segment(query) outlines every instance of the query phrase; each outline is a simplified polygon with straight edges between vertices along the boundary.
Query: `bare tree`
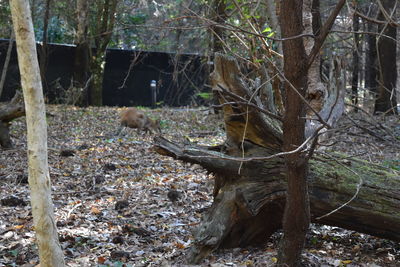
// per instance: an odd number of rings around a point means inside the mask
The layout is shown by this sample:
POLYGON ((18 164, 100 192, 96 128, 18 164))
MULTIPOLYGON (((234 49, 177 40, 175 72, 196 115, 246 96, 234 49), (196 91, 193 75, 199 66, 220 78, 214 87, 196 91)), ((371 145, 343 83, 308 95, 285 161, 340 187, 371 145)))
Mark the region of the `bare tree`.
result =
POLYGON ((35 41, 33 28, 29 4, 28 0, 12 0, 10 3, 14 30, 16 39, 20 72, 26 110, 26 114, 28 137, 29 182, 31 193, 31 201, 33 220, 36 233, 39 250, 40 264, 43 267, 50 267, 65 266, 63 255, 59 242, 54 217, 53 205, 51 197, 51 184, 49 175, 47 153, 47 132, 45 114, 45 108, 35 41))

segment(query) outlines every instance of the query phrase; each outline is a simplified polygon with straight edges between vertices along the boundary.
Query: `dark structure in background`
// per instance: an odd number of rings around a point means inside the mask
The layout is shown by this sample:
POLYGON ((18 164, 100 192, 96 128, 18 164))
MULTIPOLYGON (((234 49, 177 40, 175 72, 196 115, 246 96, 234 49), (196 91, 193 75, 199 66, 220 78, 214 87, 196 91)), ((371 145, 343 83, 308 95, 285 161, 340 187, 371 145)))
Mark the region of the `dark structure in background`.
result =
MULTIPOLYGON (((196 55, 179 55, 170 53, 150 52, 128 50, 108 49, 107 53, 103 86, 103 104, 111 106, 152 106, 151 81, 157 81, 157 103, 162 105, 177 106, 188 105, 201 100, 195 94, 204 91, 204 82, 206 76, 203 59, 196 55)), ((47 69, 45 77, 46 88, 44 93, 48 103, 60 103, 62 97, 71 85, 73 69, 75 46, 65 45, 49 44, 47 69)), ((20 79, 16 52, 14 44, 3 92, 0 101, 8 101, 13 97, 16 89, 20 88, 20 79)), ((9 40, 0 40, 0 74, 3 68, 9 40)))

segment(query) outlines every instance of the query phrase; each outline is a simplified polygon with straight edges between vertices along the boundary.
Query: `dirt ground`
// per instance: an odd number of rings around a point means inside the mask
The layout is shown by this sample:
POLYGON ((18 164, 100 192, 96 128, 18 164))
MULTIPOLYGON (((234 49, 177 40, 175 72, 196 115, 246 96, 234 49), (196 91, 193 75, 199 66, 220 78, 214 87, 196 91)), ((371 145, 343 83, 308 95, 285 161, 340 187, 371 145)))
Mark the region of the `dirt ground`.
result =
MULTIPOLYGON (((114 136, 118 128, 118 109, 109 107, 93 108, 80 108, 59 105, 47 107, 49 159, 49 168, 52 184, 56 218, 61 243, 68 266, 185 266, 187 252, 192 242, 192 229, 198 224, 203 213, 212 203, 213 176, 197 165, 186 164, 152 152, 152 135, 129 129, 123 130, 122 136, 114 136)), ((24 117, 13 122, 11 132, 15 148, 11 150, 0 150, 0 266, 35 266, 39 263, 31 217, 27 179, 26 130, 24 117)), ((305 266, 400 266, 400 244, 340 228, 321 225, 312 225, 303 256, 305 266)), ((328 141, 338 150, 400 170, 400 117, 374 118, 359 114, 353 114, 340 122, 339 129, 328 141)), ((223 119, 206 108, 184 109, 163 109, 145 110, 150 117, 162 119, 162 136, 178 142, 188 140, 201 144, 214 145, 224 141, 223 119)), ((273 237, 269 238, 264 247, 231 249, 216 251, 200 266, 271 266, 275 263, 280 233, 276 233, 273 237)))

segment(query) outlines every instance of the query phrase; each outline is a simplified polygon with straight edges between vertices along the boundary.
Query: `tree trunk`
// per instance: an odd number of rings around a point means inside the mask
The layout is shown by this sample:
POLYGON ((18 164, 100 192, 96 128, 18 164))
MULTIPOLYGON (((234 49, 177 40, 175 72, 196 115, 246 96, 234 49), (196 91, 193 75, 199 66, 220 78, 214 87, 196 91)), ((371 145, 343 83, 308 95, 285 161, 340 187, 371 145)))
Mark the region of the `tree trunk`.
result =
MULTIPOLYGON (((271 0, 266 0, 265 2, 266 14, 268 19, 268 23, 272 29, 272 30, 276 32, 276 37, 279 38, 281 37, 281 31, 280 26, 278 21, 277 6, 279 1, 271 0)), ((277 52, 282 55, 283 54, 281 42, 277 42, 275 43, 277 52)), ((279 57, 277 60, 277 66, 282 68, 283 62, 279 57)))
POLYGON ((98 2, 97 7, 97 11, 96 20, 98 24, 95 30, 94 35, 95 50, 91 56, 90 68, 92 77, 89 96, 90 100, 90 104, 95 106, 99 106, 103 104, 103 79, 107 46, 110 42, 115 21, 115 14, 118 2, 118 0, 104 0, 103 5, 98 2))
POLYGON ((89 77, 89 59, 90 51, 89 42, 87 34, 88 33, 89 5, 89 1, 85 0, 78 0, 76 8, 77 14, 77 22, 76 45, 74 62, 73 81, 72 86, 79 88, 82 90, 79 98, 77 104, 81 106, 87 106, 89 99, 88 100, 87 84, 89 77))
MULTIPOLYGON (((378 36, 378 52, 379 74, 380 83, 378 89, 378 95, 375 104, 375 112, 381 112, 389 114, 397 114, 396 104, 397 106, 396 93, 397 67, 396 64, 396 27, 389 22, 380 27, 380 31, 383 35, 378 36)), ((387 0, 382 0, 381 2, 386 13, 390 15, 393 13, 393 9, 397 1, 387 0)), ((381 10, 378 18, 382 20, 387 19, 381 10)))
MULTIPOLYGON (((224 118, 227 138, 224 144, 216 147, 182 146, 170 142, 162 138, 155 138, 155 148, 158 153, 170 156, 176 159, 199 164, 209 171, 215 173, 214 202, 203 218, 196 232, 189 259, 193 263, 198 263, 212 251, 218 248, 229 247, 241 247, 259 245, 265 243, 270 235, 282 227, 282 220, 286 199, 287 186, 286 163, 283 154, 277 154, 283 151, 282 119, 255 106, 259 101, 240 79, 240 75, 236 62, 229 57, 217 55, 215 61, 215 69, 212 75, 213 89, 224 95, 219 100, 223 106, 224 118)), ((390 172, 386 169, 347 156, 324 153, 316 156, 311 160, 308 175, 310 199, 311 221, 345 228, 399 241, 400 237, 399 195, 400 177, 398 172, 390 172), (328 216, 320 217, 340 207, 342 207, 328 216)), ((342 82, 341 76, 330 78, 342 82)), ((326 102, 339 102, 335 98, 326 102)), ((336 97, 337 91, 330 94, 336 97)), ((333 73, 341 73, 337 69, 333 73)))
POLYGON ((47 155, 47 134, 44 101, 35 41, 33 28, 30 11, 29 2, 25 0, 11 0, 10 4, 14 30, 16 38, 18 56, 18 60, 21 76, 21 83, 23 90, 26 110, 27 132, 28 139, 29 181, 31 192, 31 201, 33 221, 39 250, 40 266, 45 267, 50 267, 65 266, 63 254, 58 238, 56 226, 54 218, 53 204, 51 198, 51 184, 49 175, 47 155))
MULTIPOLYGON (((354 40, 354 44, 355 44, 353 52, 352 71, 352 85, 351 83, 352 89, 351 100, 353 105, 357 105, 358 103, 358 93, 359 71, 359 56, 361 51, 360 50, 360 40, 359 34, 355 33, 359 31, 359 18, 355 13, 353 16, 353 22, 354 40)), ((356 113, 358 109, 355 109, 356 113)))
POLYGON ((91 83, 89 96, 90 98, 90 104, 94 106, 101 106, 103 103, 103 76, 104 72, 105 52, 102 54, 100 54, 96 52, 96 56, 93 56, 91 62, 91 67, 92 79, 91 83))
MULTIPOLYGON (((309 226, 310 216, 308 192, 307 177, 308 164, 305 153, 301 150, 293 153, 289 153, 284 156, 286 168, 287 189, 286 202, 283 218, 283 235, 278 253, 278 264, 289 266, 296 266, 300 261, 301 254, 309 226)), ((283 122, 283 151, 288 152, 296 150, 305 141, 305 104, 300 96, 304 99, 307 89, 307 59, 302 37, 283 41, 284 67, 284 72, 286 79, 284 84, 285 92, 285 112, 283 122)), ((283 0, 280 7, 286 12, 281 12, 280 19, 282 38, 286 38, 301 35, 303 31, 302 15, 303 15, 303 0, 283 0)))
MULTIPOLYGON (((322 83, 321 78, 321 56, 317 55, 314 61, 311 65, 308 71, 308 82, 306 98, 312 108, 318 112, 322 109, 324 97, 329 92, 326 92, 326 86, 322 83)), ((303 17, 304 33, 314 34, 316 36, 319 34, 322 26, 322 23, 320 15, 320 5, 319 0, 308 0, 304 1, 303 8, 303 17)), ((304 41, 305 47, 307 54, 309 54, 314 44, 314 38, 305 38, 304 41)), ((314 115, 312 110, 308 109, 307 114, 309 117, 314 115)))
POLYGON ((210 30, 212 34, 212 48, 211 48, 213 53, 220 52, 222 52, 224 48, 224 38, 225 40, 224 33, 224 29, 220 26, 224 24, 227 17, 225 11, 226 5, 225 1, 221 0, 213 0, 212 3, 212 7, 210 11, 211 13, 211 19, 218 25, 210 27, 210 30))
MULTIPOLYGON (((378 77, 377 72, 377 54, 376 35, 374 34, 367 34, 366 36, 367 48, 366 54, 365 71, 365 86, 368 91, 374 95, 377 93, 377 89, 378 85, 377 78, 378 77)), ((370 32, 376 32, 376 25, 370 22, 364 22, 367 23, 367 31, 370 32)))
MULTIPOLYGON (((210 50, 211 52, 210 61, 214 59, 215 52, 216 53, 224 51, 225 30, 221 26, 226 22, 227 16, 225 12, 226 4, 224 0, 214 0, 211 2, 211 6, 209 10, 209 17, 217 25, 209 27, 210 39, 210 50)), ((213 91, 213 95, 212 102, 214 106, 214 111, 216 114, 220 112, 220 107, 218 107, 218 95, 213 91)), ((206 72, 207 77, 206 78, 206 83, 209 83, 210 74, 212 70, 210 64, 206 64, 207 71, 206 72)))

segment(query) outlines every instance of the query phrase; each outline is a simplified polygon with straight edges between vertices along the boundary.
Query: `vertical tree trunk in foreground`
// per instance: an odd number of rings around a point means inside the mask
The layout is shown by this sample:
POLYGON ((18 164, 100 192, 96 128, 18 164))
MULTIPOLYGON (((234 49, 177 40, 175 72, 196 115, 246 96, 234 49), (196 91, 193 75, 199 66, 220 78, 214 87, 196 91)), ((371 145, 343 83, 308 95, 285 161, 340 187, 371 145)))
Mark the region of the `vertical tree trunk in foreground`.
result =
POLYGON ((29 181, 31 192, 31 202, 33 219, 39 251, 40 263, 40 267, 56 267, 65 265, 62 251, 58 239, 57 230, 55 225, 53 206, 51 198, 51 186, 48 167, 47 152, 47 133, 45 115, 45 108, 35 42, 29 4, 28 0, 11 0, 10 3, 14 30, 16 38, 18 57, 19 64, 26 111, 28 138, 29 181))
MULTIPOLYGON (((285 155, 285 159, 288 189, 287 190, 286 203, 283 218, 283 231, 284 233, 278 255, 278 263, 287 266, 296 266, 300 261, 301 254, 305 241, 305 237, 309 227, 309 206, 307 178, 307 172, 308 164, 305 158, 305 152, 298 152, 285 155)), ((286 78, 285 87, 286 98, 285 105, 285 112, 283 122, 283 151, 288 152, 295 150, 304 142, 305 124, 305 104, 302 100, 299 95, 304 97, 307 89, 307 60, 305 48, 303 42, 303 38, 295 38, 283 41, 284 67, 284 73, 286 78)), ((301 35, 303 31, 302 15, 303 5, 303 0, 282 0, 281 5, 282 11, 280 15, 282 38, 286 38, 301 35)))

